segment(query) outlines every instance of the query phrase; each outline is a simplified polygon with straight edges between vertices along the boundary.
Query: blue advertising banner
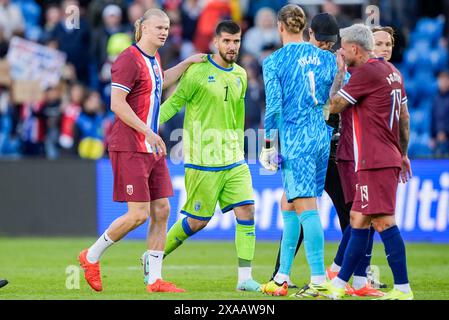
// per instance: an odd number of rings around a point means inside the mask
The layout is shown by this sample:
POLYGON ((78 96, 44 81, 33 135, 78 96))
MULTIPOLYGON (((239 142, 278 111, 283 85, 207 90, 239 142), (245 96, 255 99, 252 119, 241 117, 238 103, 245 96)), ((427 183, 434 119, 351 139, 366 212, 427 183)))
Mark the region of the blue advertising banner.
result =
MULTIPOLYGON (((413 178, 406 184, 400 184, 397 193, 396 219, 405 241, 416 241, 449 242, 449 160, 418 160, 412 162, 413 178)), ((250 166, 253 181, 256 215, 256 231, 258 240, 279 240, 283 226, 279 203, 283 192, 280 172, 268 176, 258 163, 250 166)), ((113 179, 112 170, 109 160, 104 159, 97 162, 97 199, 98 233, 102 234, 112 221, 127 211, 126 203, 116 203, 112 201, 113 179)), ((193 239, 222 240, 234 240, 235 217, 232 211, 224 214, 217 208, 214 216, 206 228, 192 237, 193 239)), ((170 199, 171 211, 169 222, 169 227, 178 219, 184 217, 180 212, 186 198, 184 183, 184 167, 180 165, 175 165, 168 163, 175 195, 170 199)), ((341 236, 337 215, 328 194, 324 194, 318 201, 320 215, 325 234, 326 240, 338 241, 341 236)), ((127 239, 145 239, 147 231, 148 223, 128 234, 127 239)))

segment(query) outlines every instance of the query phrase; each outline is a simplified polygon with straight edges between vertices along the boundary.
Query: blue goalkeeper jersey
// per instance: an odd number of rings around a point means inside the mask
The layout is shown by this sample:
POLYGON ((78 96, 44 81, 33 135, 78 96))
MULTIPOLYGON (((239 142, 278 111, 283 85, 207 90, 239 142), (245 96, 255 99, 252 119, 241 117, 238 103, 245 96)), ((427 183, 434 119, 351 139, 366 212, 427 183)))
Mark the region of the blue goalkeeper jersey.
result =
POLYGON ((281 147, 281 151, 283 159, 294 159, 307 154, 314 154, 329 143, 330 133, 323 116, 323 107, 328 102, 330 91, 334 78, 338 71, 335 54, 322 50, 307 41, 299 43, 289 43, 269 56, 263 63, 263 72, 266 94, 265 131, 265 138, 270 140, 274 138, 273 134, 278 130, 281 147))

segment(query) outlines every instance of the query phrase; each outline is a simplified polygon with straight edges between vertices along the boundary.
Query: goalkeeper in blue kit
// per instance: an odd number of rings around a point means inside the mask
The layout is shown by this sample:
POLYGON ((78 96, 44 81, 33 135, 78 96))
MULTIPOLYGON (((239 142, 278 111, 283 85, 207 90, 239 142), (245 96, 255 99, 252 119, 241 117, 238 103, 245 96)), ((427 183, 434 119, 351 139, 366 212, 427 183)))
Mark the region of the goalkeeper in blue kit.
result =
MULTIPOLYGON (((282 175, 287 201, 294 204, 295 211, 283 211, 284 228, 279 270, 272 281, 262 287, 264 293, 275 295, 286 295, 289 276, 299 235, 298 221, 303 230, 306 256, 311 272, 311 278, 308 291, 311 295, 327 291, 327 286, 324 263, 324 235, 317 209, 316 198, 322 195, 324 187, 329 156, 332 128, 326 125, 323 115, 323 108, 329 98, 330 91, 337 73, 336 57, 330 52, 322 50, 310 43, 303 41, 302 35, 306 25, 306 18, 303 10, 298 5, 287 5, 281 9, 278 15, 278 25, 282 40, 283 47, 264 60, 263 70, 266 92, 265 138, 267 143, 260 155, 260 162, 267 170, 278 170, 278 154, 273 144, 274 134, 278 132, 282 153, 282 175)), ((336 85, 340 85, 345 79, 341 79, 336 85)))

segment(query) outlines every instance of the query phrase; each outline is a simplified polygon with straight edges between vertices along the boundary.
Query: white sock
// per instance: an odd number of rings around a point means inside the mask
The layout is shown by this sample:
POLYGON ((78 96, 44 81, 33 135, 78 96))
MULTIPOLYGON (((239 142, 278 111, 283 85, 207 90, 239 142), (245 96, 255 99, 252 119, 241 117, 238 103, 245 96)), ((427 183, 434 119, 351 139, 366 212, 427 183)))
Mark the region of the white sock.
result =
POLYGON ((409 283, 405 284, 397 285, 395 283, 394 288, 404 293, 408 293, 411 292, 411 288, 409 284, 409 283))
POLYGON ((162 279, 162 264, 164 253, 164 251, 147 250, 147 254, 148 252, 149 277, 148 284, 152 284, 153 283, 158 279, 162 279))
POLYGON ((277 283, 279 284, 283 284, 285 282, 289 283, 290 282, 290 278, 289 275, 284 274, 280 273, 277 273, 273 280, 277 283))
POLYGON ((318 276, 311 276, 311 283, 314 284, 318 285, 324 283, 326 280, 326 276, 324 275, 320 275, 318 276))
POLYGON ((239 283, 252 279, 252 267, 238 267, 238 283, 239 283))
POLYGON ((332 284, 336 287, 341 289, 345 288, 347 282, 344 282, 346 281, 340 279, 339 277, 335 277, 332 281, 332 284))
POLYGON ((99 261, 102 255, 106 250, 109 247, 115 242, 111 240, 107 234, 107 229, 98 239, 88 250, 87 254, 87 258, 88 262, 93 263, 95 263, 99 261))
POLYGON ((358 276, 354 276, 353 279, 353 283, 352 285, 354 289, 358 290, 366 286, 367 282, 367 278, 365 277, 358 276))
POLYGON ((330 268, 331 271, 334 272, 339 272, 341 269, 341 267, 333 262, 330 268))

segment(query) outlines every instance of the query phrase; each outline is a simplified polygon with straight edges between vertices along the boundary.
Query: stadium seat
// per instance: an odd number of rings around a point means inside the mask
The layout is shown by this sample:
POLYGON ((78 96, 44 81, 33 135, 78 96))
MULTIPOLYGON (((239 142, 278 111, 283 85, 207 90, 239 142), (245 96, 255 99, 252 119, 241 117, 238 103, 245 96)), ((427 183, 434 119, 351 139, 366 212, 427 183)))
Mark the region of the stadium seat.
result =
POLYGON ((437 74, 443 70, 447 70, 448 66, 449 58, 448 50, 446 48, 442 47, 439 46, 439 47, 431 51, 430 56, 432 63, 433 68, 432 66, 433 71, 437 74))
POLYGON ((428 99, 432 100, 436 93, 437 93, 438 87, 437 81, 435 76, 431 69, 426 70, 422 69, 416 71, 418 72, 414 75, 413 80, 415 83, 415 88, 414 86, 416 97, 415 102, 419 103, 423 100, 428 100, 428 99))
POLYGON ((444 17, 439 17, 437 18, 423 18, 418 21, 415 30, 412 35, 412 39, 418 39, 425 38, 429 41, 436 45, 439 40, 443 35, 444 29, 444 17))

